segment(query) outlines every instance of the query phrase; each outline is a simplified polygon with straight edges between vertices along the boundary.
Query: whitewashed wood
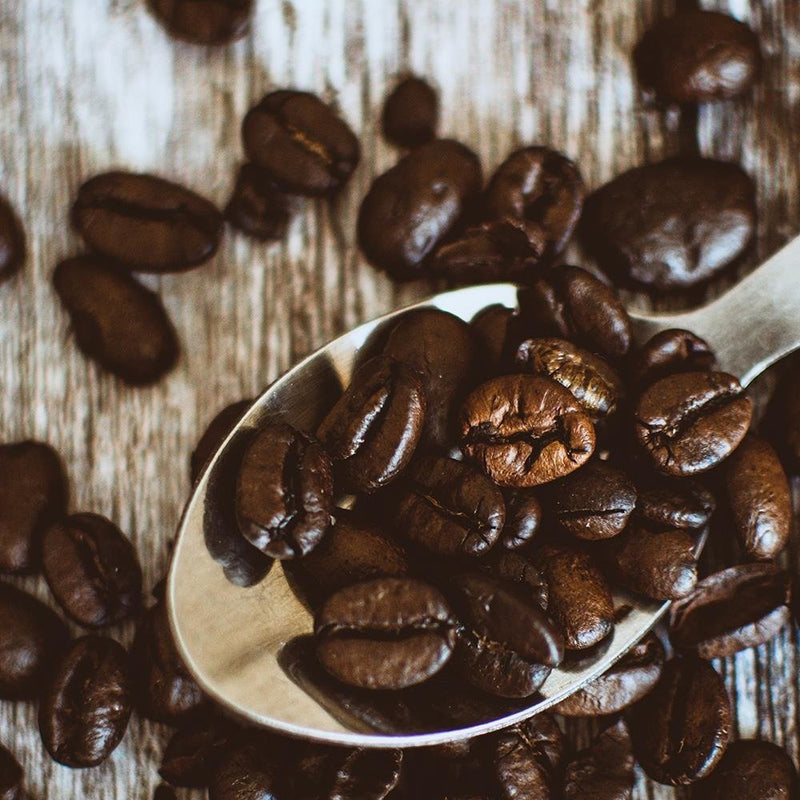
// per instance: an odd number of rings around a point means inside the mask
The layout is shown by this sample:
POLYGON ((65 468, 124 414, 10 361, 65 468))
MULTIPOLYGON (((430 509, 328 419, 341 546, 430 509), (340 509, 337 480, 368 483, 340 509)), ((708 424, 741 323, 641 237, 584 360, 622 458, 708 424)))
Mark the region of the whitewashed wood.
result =
MULTIPOLYGON (((171 41, 148 14, 143 0, 0 0, 0 185, 20 211, 29 234, 29 257, 23 275, 0 288, 0 440, 37 437, 53 443, 64 456, 72 479, 72 508, 107 513, 133 536, 142 559, 148 587, 160 577, 188 486, 187 456, 208 419, 222 404, 256 392, 311 349, 359 322, 431 292, 430 284, 397 288, 366 265, 354 246, 354 214, 372 176, 392 164, 398 154, 376 136, 380 104, 395 73, 408 69, 433 78, 442 91, 442 133, 459 137, 479 151, 488 172, 517 143, 549 143, 576 158, 592 186, 639 162, 679 151, 678 113, 663 114, 644 104, 632 79, 628 54, 646 25, 674 3, 654 0, 474 0, 258 0, 252 34, 228 48, 209 50, 171 41), (241 154, 237 127, 248 106, 267 90, 288 85, 311 89, 336 102, 363 139, 363 161, 347 190, 331 205, 311 201, 283 244, 266 247, 230 234, 213 263, 185 275, 146 279, 161 292, 185 346, 180 364, 167 380, 150 389, 130 390, 89 364, 75 348, 48 279, 57 260, 80 249, 66 221, 70 199, 84 178, 114 166, 152 171, 188 184, 223 205, 241 154)), ((706 109, 699 115, 702 151, 741 159, 757 179, 763 210, 758 255, 768 254, 800 227, 798 180, 800 12, 794 0, 713 0, 760 28, 767 53, 765 84, 750 101, 706 109)), ((104 767, 79 773, 58 767, 42 755, 32 706, 0 703, 0 736, 25 762, 33 798, 149 799, 167 728, 134 720, 122 746, 104 767)), ((739 733, 774 738, 797 755, 797 645, 795 633, 725 663, 725 675, 735 695, 739 733)), ((634 800, 661 800, 686 794, 654 785, 639 777, 634 800)), ((40 580, 16 581, 46 598, 40 580)), ((117 633, 128 643, 130 629, 117 633)))

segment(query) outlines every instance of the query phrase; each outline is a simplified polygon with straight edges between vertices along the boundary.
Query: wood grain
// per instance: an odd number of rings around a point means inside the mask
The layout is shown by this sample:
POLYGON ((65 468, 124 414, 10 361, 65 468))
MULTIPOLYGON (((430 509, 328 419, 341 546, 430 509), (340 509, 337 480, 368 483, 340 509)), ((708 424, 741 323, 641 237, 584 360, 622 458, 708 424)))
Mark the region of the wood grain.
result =
MULTIPOLYGON (((687 125, 676 111, 661 112, 645 104, 631 76, 630 51, 647 24, 674 4, 650 0, 478 0, 259 0, 250 35, 226 49, 199 48, 171 41, 148 14, 143 0, 0 0, 0 183, 26 222, 30 254, 23 274, 0 289, 0 440, 36 438, 51 442, 64 456, 71 479, 72 509, 106 513, 134 538, 150 587, 165 570, 169 543, 188 491, 188 455, 205 424, 222 404, 256 393, 304 354, 357 323, 431 292, 432 284, 396 287, 365 264, 354 244, 354 215, 372 177, 393 163, 398 154, 376 135, 381 101, 398 72, 413 71, 435 80, 442 94, 442 133, 462 139, 479 152, 488 173, 512 147, 525 143, 547 143, 575 157, 592 187, 636 164, 685 149, 687 125), (309 202, 283 243, 267 247, 230 233, 214 263, 184 275, 145 279, 161 293, 185 345, 179 367, 156 388, 132 390, 100 371, 77 351, 49 281, 56 261, 81 249, 66 220, 70 201, 83 179, 115 166, 150 171, 181 181, 224 205, 241 153, 238 124, 249 106, 267 90, 287 85, 310 89, 335 102, 363 140, 363 161, 345 193, 333 203, 309 202)), ((709 3, 749 21, 760 31, 766 56, 763 85, 748 100, 701 109, 697 137, 702 152, 741 161, 757 180, 762 213, 758 245, 741 269, 746 270, 800 229, 797 150, 800 143, 800 86, 794 76, 800 44, 800 11, 795 0, 715 0, 709 3)), ((135 720, 115 755, 101 768, 77 773, 55 765, 41 751, 33 706, 1 703, 0 739, 16 752, 27 769, 31 798, 137 800, 151 797, 167 728, 135 720)), ((779 741, 797 758, 798 658, 796 635, 792 630, 770 644, 721 665, 735 700, 737 732, 779 741)), ((639 775, 634 800, 686 797, 686 793, 654 785, 639 775)), ((40 579, 16 581, 46 599, 40 579)), ((113 631, 127 643, 131 630, 113 631)), ((647 299, 627 297, 641 307, 647 299)))

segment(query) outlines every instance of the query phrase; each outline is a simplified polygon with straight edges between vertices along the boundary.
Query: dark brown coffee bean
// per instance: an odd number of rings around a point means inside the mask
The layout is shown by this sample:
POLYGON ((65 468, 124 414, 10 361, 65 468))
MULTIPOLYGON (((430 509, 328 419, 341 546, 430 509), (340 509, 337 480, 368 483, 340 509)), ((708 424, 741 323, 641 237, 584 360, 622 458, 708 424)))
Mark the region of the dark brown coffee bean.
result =
POLYGON ((54 662, 67 645, 69 636, 66 626, 56 614, 34 597, 8 584, 0 583, 0 698, 13 700, 35 698, 40 692, 43 684, 49 675, 54 662))
POLYGON ((320 445, 288 424, 274 423, 261 428, 246 450, 239 470, 236 498, 236 512, 239 529, 248 541, 270 557, 281 559, 299 558, 312 550, 320 541, 330 525, 334 502, 332 465, 331 460, 320 445))
POLYGON ((590 273, 578 267, 555 267, 531 286, 519 292, 521 323, 528 336, 568 338, 578 345, 612 360, 619 359, 627 354, 633 342, 632 324, 626 309, 612 288, 603 283, 590 273))
POLYGON ((453 232, 477 197, 481 187, 481 169, 477 156, 462 144, 452 140, 434 140, 415 149, 388 171, 375 179, 360 208, 358 220, 358 241, 367 259, 375 266, 386 271, 395 279, 408 280, 423 276, 425 259, 453 232))
POLYGON ((178 358, 179 346, 175 331, 159 297, 132 277, 112 267, 98 256, 80 256, 60 262, 53 277, 56 290, 68 313, 78 346, 89 357, 130 385, 147 385, 156 381, 173 368, 178 358))
POLYGON ((796 768, 791 758, 783 749, 770 742, 744 739, 731 743, 719 764, 710 777, 693 787, 691 800, 794 800, 800 793, 800 782, 796 768))
POLYGON ((636 505, 637 493, 633 483, 624 472, 601 461, 594 461, 571 475, 549 486, 546 497, 549 511, 553 519, 560 528, 581 539, 592 540, 607 539, 618 535, 624 530, 636 505))
POLYGON ((768 407, 765 422, 765 433, 778 451, 787 469, 793 474, 800 474, 800 369, 796 363, 792 363, 789 369, 779 384, 774 396, 768 407))
POLYGON ((75 768, 93 767, 103 762, 114 750, 123 738, 132 709, 131 684, 127 651, 113 639, 96 636, 87 636, 75 640, 69 649, 55 665, 53 676, 42 697, 39 712, 39 728, 45 748, 57 762, 75 768))
POLYGON ((665 657, 664 647, 656 635, 650 633, 631 649, 604 674, 590 682, 555 706, 553 710, 560 715, 571 717, 582 717, 603 716, 618 713, 642 699, 655 687, 661 675, 665 657))
POLYGON ((252 404, 253 399, 245 399, 233 403, 225 407, 213 418, 199 440, 190 458, 190 478, 193 484, 199 477, 205 466, 252 404))
POLYGON ((631 371, 632 378, 636 385, 642 389, 666 376, 677 372, 710 371, 716 369, 716 357, 707 342, 688 331, 677 329, 669 329, 657 333, 642 346, 636 353, 631 371))
POLYGON ((431 308, 413 310, 404 315, 392 330, 384 349, 384 354, 408 365, 417 372, 422 381, 427 399, 427 408, 423 437, 429 444, 446 448, 455 432, 454 418, 457 404, 461 402, 471 376, 476 355, 472 332, 465 322, 452 314, 431 308))
POLYGON ((756 220, 755 189, 751 178, 735 164, 708 159, 689 157, 672 159, 629 170, 589 196, 581 223, 584 245, 610 274, 656 289, 669 290, 684 289, 710 279, 739 256, 754 237, 756 220))
POLYGON ((40 560, 39 548, 41 534, 51 522, 63 515, 66 509, 67 483, 62 463, 56 451, 47 444, 33 441, 0 445, 0 573, 29 573, 38 568, 40 560))
POLYGON ((707 471, 717 466, 737 448, 748 431, 752 414, 752 404, 738 380, 729 374, 720 372, 686 372, 669 376, 649 386, 639 399, 635 411, 635 432, 637 440, 653 465, 664 474, 683 477, 707 471))
POLYGON ((591 457, 595 447, 595 432, 591 421, 570 392, 549 378, 526 375, 510 375, 492 379, 477 387, 467 398, 461 412, 461 440, 464 453, 476 462, 496 484, 508 487, 528 487, 553 481, 570 473, 582 465, 591 457))
POLYGON ((356 136, 348 125, 330 106, 312 93, 288 90, 270 92, 248 112, 241 127, 245 151, 250 161, 265 170, 280 187, 295 193, 306 195, 328 195, 336 192, 346 183, 360 159, 360 147, 356 136))
POLYGON ((529 490, 521 490, 519 491, 507 491, 506 496, 506 521, 500 535, 499 545, 506 550, 515 550, 528 544, 535 536, 540 528, 542 520, 542 508, 539 499, 529 490))
POLYGON ((134 547, 117 526, 104 517, 94 514, 83 513, 70 516, 48 528, 42 539, 43 572, 54 597, 69 617, 79 624, 91 628, 100 628, 126 620, 138 611, 141 603, 142 573, 134 547))
POLYGON ((0 800, 22 800, 23 797, 22 790, 24 775, 22 767, 12 753, 0 743, 0 800))
POLYGON ((246 163, 240 167, 233 192, 224 212, 226 220, 233 226, 247 235, 262 241, 272 241, 284 238, 293 215, 299 207, 299 198, 284 191, 270 178, 269 174, 254 164, 246 163))
POLYGON ((510 552, 496 549, 489 558, 480 563, 481 568, 497 578, 516 585, 518 589, 535 604, 543 610, 547 609, 549 597, 549 587, 541 571, 529 556, 517 551, 510 552))
POLYGON ((637 759, 647 775, 660 783, 671 785, 681 785, 691 783, 709 775, 722 758, 729 740, 731 719, 730 702, 721 678, 707 662, 694 658, 679 658, 668 662, 656 688, 634 708, 629 721, 631 734, 637 759))
POLYGON ((433 87, 423 79, 411 76, 404 79, 393 89, 385 102, 382 118, 382 126, 385 137, 392 143, 402 147, 415 147, 428 141, 435 136, 439 113, 438 95, 433 87))
POLYGON ((333 460, 337 479, 345 490, 371 492, 392 482, 407 466, 422 435, 427 405, 423 383, 413 368, 386 356, 378 356, 366 362, 353 374, 350 385, 319 426, 317 434, 333 460))
POLYGON ((24 262, 26 254, 25 234, 21 223, 16 213, 6 198, 0 195, 0 283, 9 279, 20 270, 24 262))
POLYGON ((651 530, 665 530, 674 529, 698 532, 708 525, 716 507, 716 502, 712 493, 696 481, 684 480, 673 484, 639 489, 635 514, 645 527, 651 530))
POLYGON ((213 773, 209 788, 209 800, 281 800, 281 789, 280 778, 291 766, 291 757, 285 740, 264 732, 253 731, 234 746, 224 755, 213 773))
POLYGON ((177 796, 175 791, 172 787, 165 784, 159 784, 154 791, 153 800, 177 800, 177 796))
POLYGON ((760 74, 761 58, 758 37, 748 26, 725 14, 697 9, 684 11, 659 21, 644 36, 635 49, 634 56, 639 79, 645 86, 654 90, 658 100, 667 103, 690 103, 723 100, 737 97, 749 90, 760 74))
POLYGON ((148 4, 153 14, 164 26, 173 37, 189 42, 208 45, 224 44, 245 34, 252 14, 253 0, 148 0, 148 4))
POLYGON ((600 734, 585 750, 578 752, 565 768, 563 800, 630 800, 634 783, 634 761, 630 736, 624 722, 620 720, 600 734))
POLYGON ((501 362, 507 354, 508 346, 509 332, 517 318, 515 311, 505 306, 497 304, 486 307, 473 318, 470 325, 477 342, 477 349, 479 354, 478 361, 480 371, 487 375, 493 375, 499 372, 501 362))
POLYGON ((222 234, 222 216, 213 204, 185 187, 152 175, 121 172, 110 172, 96 176, 82 185, 72 209, 72 222, 88 246, 102 255, 136 271, 158 273, 180 271, 202 264, 216 254, 222 234))
POLYGON ((470 464, 443 457, 427 455, 417 458, 406 473, 401 491, 396 520, 398 530, 407 538, 433 552, 443 555, 460 555, 481 556, 491 549, 498 540, 506 519, 505 502, 501 491, 482 473, 470 464))
POLYGON ((438 672, 450 660, 455 642, 455 634, 451 611, 444 598, 436 589, 416 579, 404 578, 380 578, 342 589, 329 598, 315 618, 314 628, 317 638, 317 654, 324 668, 336 678, 350 685, 376 689, 400 689, 420 683, 438 672))
POLYGON ((793 523, 792 495, 788 479, 775 450, 763 439, 750 435, 743 442, 726 464, 725 479, 728 499, 732 512, 736 534, 748 557, 760 560, 773 559, 787 546, 793 523))
POLYGON ((235 732, 235 728, 232 723, 219 719, 209 719, 177 730, 170 739, 163 754, 159 775, 166 781, 175 786, 193 788, 204 788, 209 784, 214 773, 227 751, 229 743, 235 732))

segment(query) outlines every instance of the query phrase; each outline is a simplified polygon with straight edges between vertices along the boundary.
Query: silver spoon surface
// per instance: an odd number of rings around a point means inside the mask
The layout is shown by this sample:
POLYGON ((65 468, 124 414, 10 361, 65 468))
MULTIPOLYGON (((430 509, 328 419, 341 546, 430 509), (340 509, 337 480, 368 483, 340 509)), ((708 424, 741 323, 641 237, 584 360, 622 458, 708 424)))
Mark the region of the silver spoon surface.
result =
MULTIPOLYGON (((262 581, 263 565, 232 527, 233 469, 248 433, 268 419, 281 419, 311 433, 349 379, 360 350, 379 326, 390 325, 406 308, 360 326, 315 352, 276 381, 253 404, 212 459, 196 485, 182 518, 168 576, 167 599, 170 621, 178 649, 194 678, 209 696, 244 721, 308 739, 350 746, 407 747, 430 745, 477 736, 516 723, 555 704, 603 672, 626 653, 661 617, 669 606, 615 590, 615 607, 623 613, 601 650, 553 671, 536 697, 513 707, 499 703, 496 709, 482 709, 449 730, 431 730, 408 723, 387 722, 387 709, 365 707, 362 695, 333 696, 306 662, 302 637, 312 632, 312 617, 292 591, 279 564, 275 564, 262 581)), ((716 352, 722 369, 741 376, 745 386, 770 365, 800 346, 800 242, 797 238, 712 304, 687 313, 652 316, 632 314, 639 342, 665 328, 686 328, 707 340, 716 352)), ((436 307, 468 320, 492 303, 516 307, 516 285, 494 284, 446 292, 410 307, 436 307)))

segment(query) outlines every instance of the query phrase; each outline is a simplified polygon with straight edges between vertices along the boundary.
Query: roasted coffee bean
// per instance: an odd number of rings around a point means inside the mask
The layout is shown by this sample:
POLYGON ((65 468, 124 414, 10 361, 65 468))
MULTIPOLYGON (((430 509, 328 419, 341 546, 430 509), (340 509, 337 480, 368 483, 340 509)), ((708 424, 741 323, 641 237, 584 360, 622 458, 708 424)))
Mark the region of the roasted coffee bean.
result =
POLYGON ((451 314, 431 307, 412 311, 404 315, 392 330, 384 349, 384 354, 408 365, 417 372, 422 381, 427 399, 427 410, 422 438, 430 444, 446 447, 453 438, 455 405, 461 402, 471 376, 475 359, 475 346, 472 332, 466 322, 451 314))
POLYGON ((787 469, 793 474, 800 474, 800 365, 793 363, 790 369, 783 377, 768 408, 765 423, 765 432, 779 453, 787 469))
POLYGON ((329 598, 315 618, 314 628, 317 638, 317 654, 324 668, 333 676, 347 684, 374 689, 400 689, 422 682, 440 670, 451 657, 455 643, 455 632, 451 611, 440 592, 422 581, 408 578, 381 578, 344 588, 329 598))
POLYGON ((135 548, 121 530, 106 518, 96 514, 83 513, 72 515, 49 527, 42 538, 43 572, 54 597, 69 617, 79 624, 91 628, 100 628, 126 620, 138 612, 141 602, 142 574, 135 548))
POLYGON ((710 371, 716 369, 716 357, 707 342, 688 331, 680 329, 668 329, 654 335, 636 353, 631 370, 631 376, 635 384, 642 389, 666 376, 677 372, 710 371))
POLYGON ((525 339, 518 347, 514 362, 519 370, 552 378, 570 391, 589 416, 596 422, 614 413, 624 393, 624 387, 621 379, 607 362, 588 351, 577 347, 566 340, 554 338, 525 339))
POLYGON ((253 399, 245 399, 233 403, 222 409, 211 421, 199 440, 190 458, 190 478, 193 484, 199 477, 205 466, 234 427, 253 403, 253 399))
POLYGON ((661 675, 665 657, 664 647, 656 635, 650 633, 630 650, 605 673, 587 684, 554 707, 555 714, 571 717, 603 716, 618 713, 637 702, 649 693, 657 683, 661 675))
POLYGON ((159 784, 154 791, 153 800, 177 800, 177 796, 174 789, 166 784, 159 784))
POLYGON ((214 773, 227 751, 230 742, 235 733, 235 725, 220 719, 208 719, 177 730, 170 739, 163 754, 159 775, 166 781, 175 786, 193 788, 205 788, 210 782, 214 773))
POLYGON ((630 736, 624 722, 621 720, 604 731, 584 750, 577 753, 573 759, 566 764, 564 777, 563 800, 630 800, 634 783, 634 761, 630 736))
POLYGON ((161 273, 179 271, 200 265, 212 257, 219 247, 222 231, 222 216, 213 204, 185 187, 152 175, 121 172, 110 172, 96 176, 82 185, 72 209, 72 222, 88 246, 102 255, 136 271, 161 273))
POLYGON ((534 562, 539 567, 547 581, 549 590, 548 612, 564 635, 566 648, 572 650, 583 650, 596 645, 612 632, 614 621, 613 601, 607 581, 588 553, 574 545, 547 545, 535 551, 534 562))
POLYGON ((770 742, 744 739, 731 743, 719 764, 710 777, 693 787, 691 800, 794 800, 800 793, 800 784, 797 771, 791 757, 781 748, 770 742))
POLYGON ((25 260, 26 250, 25 234, 21 223, 16 213, 6 198, 0 195, 0 283, 9 279, 20 270, 25 260))
POLYGON ((793 525, 793 512, 791 487, 775 450, 763 439, 749 435, 725 465, 725 482, 736 534, 748 557, 759 560, 773 559, 786 547, 793 525))
POLYGON ((709 775, 723 756, 729 740, 731 719, 730 702, 722 679, 708 663, 696 658, 678 658, 667 662, 660 680, 655 689, 633 709, 629 722, 636 758, 649 777, 663 784, 678 785, 691 783, 709 775))
POLYGON ((663 474, 679 477, 705 472, 717 466, 737 448, 748 431, 752 414, 752 404, 738 380, 729 374, 720 372, 688 372, 671 375, 653 384, 641 395, 635 410, 635 432, 637 440, 653 465, 663 474))
POLYGON ((382 119, 382 126, 385 137, 392 143, 402 147, 415 147, 428 141, 435 136, 439 113, 438 95, 433 87, 423 79, 411 76, 404 79, 395 87, 384 103, 382 119))
POLYGON ((528 544, 535 536, 540 528, 542 520, 542 508, 539 499, 530 490, 506 491, 506 520, 500 535, 499 545, 506 550, 515 550, 528 544))
POLYGON ((291 767, 291 758, 285 741, 274 735, 254 730, 248 736, 231 748, 223 756, 213 773, 209 787, 209 800, 280 800, 281 795, 280 777, 291 767))
POLYGON ((511 552, 497 549, 493 552, 489 558, 481 562, 480 567, 497 578, 516 585, 529 599, 543 610, 547 609, 549 594, 548 584, 541 571, 529 556, 517 551, 511 552))
POLYGON ((417 458, 407 471, 400 497, 396 520, 398 530, 407 538, 433 552, 443 555, 458 555, 481 556, 492 548, 499 538, 506 519, 505 502, 501 491, 482 473, 470 464, 443 457, 427 455, 417 458))
POLYGON ((0 583, 0 699, 32 699, 40 693, 42 684, 48 676, 56 659, 67 645, 69 636, 66 626, 56 614, 34 597, 8 584, 0 583))
POLYGON ((718 12, 695 9, 681 12, 658 22, 644 36, 635 49, 634 56, 639 79, 645 86, 654 90, 657 98, 664 103, 696 103, 735 98, 746 92, 758 78, 761 66, 761 55, 757 36, 748 26, 730 16, 718 12))
POLYGON ((632 324, 626 309, 612 288, 603 283, 590 273, 578 267, 567 266, 554 268, 529 287, 519 292, 521 324, 529 336, 569 339, 578 345, 612 360, 619 359, 627 354, 633 342, 632 324))
POLYGON ((514 310, 499 304, 495 304, 485 308, 472 319, 470 326, 476 340, 480 369, 484 374, 491 375, 499 372, 503 358, 507 355, 509 335, 513 329, 517 316, 514 310))
POLYGON ((0 743, 0 800, 22 800, 23 795, 22 790, 24 775, 22 767, 12 753, 0 743))
POLYGON ((262 241, 270 241, 282 239, 286 235, 291 218, 299 207, 299 198, 282 190, 264 170, 253 164, 247 163, 240 167, 233 192, 224 212, 226 220, 233 226, 247 235, 262 241))
POLYGON ((32 440, 10 444, 0 445, 0 573, 26 573, 34 571, 39 565, 40 559, 39 551, 41 534, 50 523, 64 514, 67 500, 67 483, 60 457, 49 445, 32 440))
POLYGON ((457 226, 477 199, 481 186, 481 169, 477 156, 462 144, 452 140, 434 140, 415 149, 389 170, 376 179, 362 202, 358 219, 358 241, 367 259, 375 266, 386 271, 395 279, 408 280, 423 276, 425 260, 457 226))
POLYGON ((349 126, 330 106, 312 93, 288 90, 270 92, 247 113, 241 128, 245 151, 250 161, 265 170, 279 186, 289 191, 305 195, 327 195, 335 193, 346 183, 360 159, 360 148, 358 140, 349 126))
POLYGON ((594 461, 567 477, 550 485, 546 496, 549 513, 558 526, 569 533, 581 539, 592 540, 607 539, 618 535, 624 530, 635 507, 637 499, 637 492, 632 482, 624 472, 601 461, 594 461))
POLYGON ((772 639, 791 618, 789 606, 791 582, 789 575, 774 564, 748 564, 729 568, 709 576, 698 583, 692 593, 671 607, 671 639, 676 649, 695 653, 702 658, 710 659, 728 656, 747 648, 756 646, 772 639))
POLYGON ((370 493, 392 482, 407 466, 422 435, 427 405, 423 383, 414 369, 387 356, 378 356, 366 362, 353 374, 350 385, 319 426, 317 434, 334 462, 336 477, 343 489, 370 493))
POLYGON ((526 375, 508 375, 492 379, 478 386, 467 398, 461 412, 461 440, 464 453, 476 462, 496 484, 507 487, 528 487, 553 481, 568 474, 584 464, 591 457, 595 447, 595 432, 591 421, 570 392, 549 378, 526 375))
POLYGON ((269 556, 280 559, 289 559, 303 556, 317 545, 329 527, 334 503, 332 466, 330 458, 319 444, 286 423, 272 423, 260 429, 244 454, 237 481, 236 512, 239 529, 248 541, 269 556))
POLYGON ((671 484, 639 489, 635 514, 645 527, 652 530, 666 530, 673 529, 691 531, 699 531, 708 525, 716 507, 716 502, 712 493, 698 482, 689 480, 684 480, 671 484))
MULTIPOLYGON (((132 277, 113 267, 97 256, 80 256, 60 262, 53 277, 56 290, 68 313, 78 347, 88 356, 130 385, 147 385, 156 381, 173 368, 178 358, 179 346, 175 331, 159 297, 132 277)), ((142 240, 139 235, 126 238, 142 240)))
POLYGON ((755 189, 752 179, 735 164, 695 157, 671 159, 629 170, 598 190, 588 198, 581 224, 584 244, 610 274, 654 289, 667 290, 684 289, 710 279, 742 253, 754 236, 756 221, 755 189))
POLYGON ((53 676, 42 697, 39 710, 39 728, 44 746, 53 758, 60 763, 73 768, 93 767, 103 762, 114 750, 123 738, 132 709, 131 684, 127 651, 113 639, 96 636, 87 636, 75 640, 67 651, 55 665, 53 676))
POLYGON ((247 30, 253 7, 253 0, 148 0, 148 4, 153 14, 164 26, 172 36, 178 39, 200 44, 213 45, 223 44, 244 35, 247 30))

